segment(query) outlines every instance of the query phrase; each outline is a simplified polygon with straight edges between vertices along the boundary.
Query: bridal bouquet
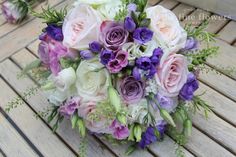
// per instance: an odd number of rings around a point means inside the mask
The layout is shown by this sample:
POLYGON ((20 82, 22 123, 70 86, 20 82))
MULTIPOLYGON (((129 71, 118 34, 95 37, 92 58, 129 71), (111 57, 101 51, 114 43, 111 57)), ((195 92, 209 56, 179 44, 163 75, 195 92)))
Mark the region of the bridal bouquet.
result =
POLYGON ((47 116, 49 122, 55 122, 52 129, 56 130, 63 119, 70 119, 73 128, 77 130, 83 138, 87 133, 105 137, 109 140, 115 142, 127 142, 132 146, 128 149, 128 153, 132 152, 136 147, 144 148, 152 143, 163 140, 164 133, 168 134, 180 145, 184 145, 191 134, 192 124, 191 117, 197 110, 203 110, 206 116, 211 111, 211 107, 194 92, 200 87, 197 78, 200 71, 204 69, 204 64, 207 58, 217 53, 218 47, 210 47, 209 43, 214 40, 214 35, 206 32, 205 29, 207 22, 194 29, 189 25, 182 27, 173 12, 159 5, 151 7, 147 7, 147 0, 78 0, 69 12, 64 9, 59 11, 50 8, 44 9, 42 13, 34 13, 38 17, 43 19, 47 24, 39 38, 40 42, 38 51, 39 59, 27 66, 25 71, 30 72, 38 80, 51 106, 39 116, 47 116))

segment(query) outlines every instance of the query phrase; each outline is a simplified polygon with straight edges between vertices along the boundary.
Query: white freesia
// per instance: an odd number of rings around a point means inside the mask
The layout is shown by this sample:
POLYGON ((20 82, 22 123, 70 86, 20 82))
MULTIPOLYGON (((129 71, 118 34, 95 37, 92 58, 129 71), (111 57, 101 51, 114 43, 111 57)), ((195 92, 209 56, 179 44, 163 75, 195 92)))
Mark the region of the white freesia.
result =
POLYGON ((107 98, 107 90, 109 85, 109 81, 110 77, 108 72, 104 67, 98 60, 94 59, 90 60, 86 60, 81 62, 76 72, 77 77, 76 86, 79 96, 81 96, 82 97, 84 101, 94 101, 96 102, 101 101, 107 98))
POLYGON ((174 13, 167 9, 159 5, 153 7, 147 8, 146 13, 147 11, 147 17, 152 19, 151 20, 150 29, 155 33, 155 37, 158 42, 162 44, 162 47, 164 51, 164 55, 162 56, 161 65, 164 59, 165 60, 167 56, 171 53, 179 51, 182 48, 184 48, 186 41, 187 37, 187 33, 186 32, 181 26, 178 19, 177 18, 174 13))
POLYGON ((119 10, 120 10, 122 6, 122 2, 119 0, 112 0, 112 1, 105 3, 104 4, 99 6, 97 9, 105 19, 113 20, 115 17, 117 12, 119 12, 119 10))
POLYGON ((147 57, 151 57, 153 54, 154 48, 155 50, 158 46, 159 47, 156 41, 153 40, 149 42, 145 45, 141 45, 133 42, 131 42, 124 44, 122 48, 123 50, 128 52, 129 54, 128 60, 129 59, 130 60, 135 60, 137 58, 145 56, 147 57))
POLYGON ((67 15, 64 20, 63 26, 62 28, 64 37, 63 42, 64 45, 70 48, 77 49, 84 49, 88 48, 89 43, 93 41, 98 41, 99 39, 101 20, 99 13, 90 6, 87 4, 80 4, 75 7, 75 8, 71 9, 69 13, 67 15))
POLYGON ((151 116, 150 117, 149 112, 152 111, 151 115, 152 115, 156 122, 157 122, 164 119, 160 116, 160 115, 159 111, 152 108, 152 106, 147 103, 147 101, 146 99, 142 99, 138 104, 132 104, 128 106, 128 122, 132 124, 132 123, 136 122, 142 124, 146 124, 148 125, 153 122, 152 121, 151 116), (148 105, 150 106, 150 111, 148 109, 148 105))
POLYGON ((63 70, 59 72, 57 76, 51 75, 48 79, 49 81, 53 83, 53 85, 55 88, 48 90, 45 91, 47 97, 50 103, 52 103, 55 105, 61 105, 63 101, 65 101, 67 98, 76 94, 76 91, 73 85, 75 84, 76 78, 75 70, 71 67, 70 68, 64 69, 63 70))

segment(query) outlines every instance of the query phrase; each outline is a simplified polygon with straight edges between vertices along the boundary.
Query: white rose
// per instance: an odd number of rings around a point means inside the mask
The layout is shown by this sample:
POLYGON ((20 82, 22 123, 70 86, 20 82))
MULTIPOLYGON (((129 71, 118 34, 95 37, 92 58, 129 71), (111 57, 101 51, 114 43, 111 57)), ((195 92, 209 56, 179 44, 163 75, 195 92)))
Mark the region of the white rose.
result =
POLYGON ((103 100, 107 98, 107 89, 109 85, 109 81, 110 77, 108 72, 104 67, 98 60, 94 59, 90 60, 86 60, 81 62, 76 72, 77 77, 76 86, 78 93, 83 99, 85 101, 93 101, 97 102, 103 100))
POLYGON ((122 49, 127 52, 129 53, 128 61, 129 60, 135 60, 137 58, 145 56, 147 57, 151 57, 153 54, 154 48, 155 50, 158 46, 159 47, 157 43, 153 40, 149 42, 144 45, 137 44, 133 42, 130 42, 123 45, 122 49))
POLYGON ((51 84, 52 82, 52 86, 56 88, 53 88, 45 91, 47 97, 50 103, 52 103, 56 105, 61 105, 63 101, 65 101, 67 98, 72 96, 76 94, 76 91, 74 86, 73 85, 75 84, 76 78, 75 70, 71 67, 70 68, 64 69, 60 72, 59 72, 57 76, 51 75, 48 79, 51 84))
POLYGON ((113 20, 115 17, 117 12, 119 12, 119 10, 120 10, 122 6, 122 2, 119 0, 114 0, 116 1, 111 1, 99 6, 97 9, 105 19, 108 19, 113 20))
POLYGON ((185 46, 187 35, 186 31, 182 28, 177 18, 174 13, 167 9, 159 5, 153 7, 147 8, 146 13, 147 11, 147 17, 152 19, 151 20, 150 28, 153 32, 154 31, 157 42, 162 44, 162 48, 164 49, 164 54, 162 58, 161 64, 170 53, 176 52, 178 51, 185 46))
POLYGON ((100 30, 101 19, 98 12, 92 8, 92 7, 87 4, 79 4, 69 12, 67 16, 66 15, 63 25, 63 29, 62 27, 64 37, 63 44, 70 48, 79 49, 84 49, 88 48, 90 42, 94 41, 98 41, 99 34, 100 30))

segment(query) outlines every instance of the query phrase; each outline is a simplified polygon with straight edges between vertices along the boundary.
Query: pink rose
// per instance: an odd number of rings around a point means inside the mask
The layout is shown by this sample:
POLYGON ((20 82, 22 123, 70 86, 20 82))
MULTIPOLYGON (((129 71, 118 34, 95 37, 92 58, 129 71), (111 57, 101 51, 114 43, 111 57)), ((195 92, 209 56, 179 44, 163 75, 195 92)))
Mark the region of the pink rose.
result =
POLYGON ((164 96, 171 97, 177 96, 179 93, 179 92, 187 80, 188 69, 187 62, 186 58, 182 55, 178 54, 172 54, 167 57, 167 58, 162 64, 158 66, 157 73, 155 77, 158 85, 159 85, 160 89, 160 91, 164 96))
POLYGON ((83 49, 88 48, 89 43, 92 41, 98 41, 99 31, 101 23, 101 20, 97 11, 95 10, 90 6, 86 4, 79 4, 69 12, 67 16, 65 18, 63 25, 63 33, 64 37, 63 44, 70 48, 79 49, 83 49))
POLYGON ((106 133, 110 134, 112 131, 110 127, 109 126, 111 125, 112 121, 108 120, 104 117, 101 114, 100 117, 96 117, 100 120, 93 120, 89 117, 96 109, 97 103, 93 101, 88 101, 90 102, 85 102, 81 103, 81 104, 78 108, 78 115, 83 118, 84 118, 85 122, 86 128, 92 132, 97 133, 106 133))

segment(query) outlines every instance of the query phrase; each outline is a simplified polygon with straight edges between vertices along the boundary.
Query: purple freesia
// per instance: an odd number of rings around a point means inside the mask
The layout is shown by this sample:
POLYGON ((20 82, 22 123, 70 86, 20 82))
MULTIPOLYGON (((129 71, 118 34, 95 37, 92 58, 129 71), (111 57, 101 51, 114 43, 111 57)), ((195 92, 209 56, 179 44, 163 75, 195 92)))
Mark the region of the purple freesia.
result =
POLYGON ((197 79, 195 75, 193 73, 189 73, 188 76, 187 82, 186 83, 182 88, 179 95, 181 99, 186 100, 192 100, 193 96, 194 96, 194 92, 199 88, 199 84, 197 79))
POLYGON ((129 130, 127 126, 121 124, 116 120, 115 119, 110 127, 111 131, 112 130, 113 137, 120 140, 126 139, 129 135, 129 130))
POLYGON ((121 71, 122 69, 128 65, 128 52, 124 51, 120 50, 122 51, 117 52, 117 53, 114 59, 110 60, 107 65, 107 69, 112 73, 117 73, 121 71))
POLYGON ((101 52, 102 48, 102 46, 99 42, 95 41, 89 44, 89 46, 90 50, 95 53, 97 53, 101 52))
POLYGON ((132 76, 137 80, 141 80, 141 74, 140 69, 139 69, 136 67, 135 66, 132 72, 132 76))
POLYGON ((155 142, 159 140, 161 140, 161 138, 163 138, 165 130, 166 130, 166 122, 164 121, 160 121, 156 127, 157 128, 152 127, 154 126, 149 126, 146 131, 142 134, 142 138, 138 145, 139 145, 139 147, 143 149, 147 146, 154 142, 155 142), (158 130, 160 134, 160 138, 157 137, 155 133, 155 129, 156 129, 158 130))
POLYGON ((126 17, 124 21, 124 26, 127 31, 132 32, 134 31, 136 27, 136 23, 134 21, 131 17, 126 17))
POLYGON ((127 42, 128 36, 129 34, 127 30, 125 30, 124 25, 120 23, 116 22, 108 21, 104 21, 101 25, 100 29, 101 31, 100 39, 103 43, 106 48, 115 52, 121 50, 122 46, 127 42))
POLYGON ((63 39, 62 27, 60 26, 58 26, 54 24, 51 24, 47 26, 45 30, 46 30, 47 34, 53 39, 57 41, 62 41, 63 39))
POLYGON ((113 52, 114 51, 109 50, 103 50, 100 55, 100 61, 103 65, 107 65, 110 60, 111 62, 112 58, 113 60, 115 56, 113 52))
POLYGON ((145 85, 143 81, 141 79, 140 81, 135 79, 135 78, 131 76, 121 79, 118 83, 118 90, 121 96, 124 101, 125 102, 131 104, 139 102, 143 97, 144 95, 144 91, 145 85))
POLYGON ((69 118, 74 114, 76 110, 80 105, 81 98, 77 97, 73 97, 75 98, 68 99, 61 107, 60 105, 59 112, 59 113, 67 118, 69 118))
POLYGON ((152 67, 152 63, 150 58, 148 57, 141 57, 136 60, 136 65, 139 69, 146 70, 150 70, 152 67))
POLYGON ((149 29, 145 27, 140 27, 136 29, 133 34, 133 38, 136 43, 140 44, 144 44, 152 40, 153 34, 153 32, 149 29))
POLYGON ((153 54, 150 59, 151 59, 152 64, 156 66, 160 63, 161 58, 163 54, 163 50, 160 48, 156 48, 155 50, 154 48, 153 54))

